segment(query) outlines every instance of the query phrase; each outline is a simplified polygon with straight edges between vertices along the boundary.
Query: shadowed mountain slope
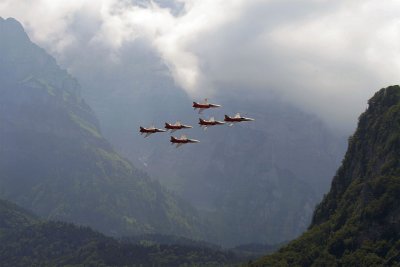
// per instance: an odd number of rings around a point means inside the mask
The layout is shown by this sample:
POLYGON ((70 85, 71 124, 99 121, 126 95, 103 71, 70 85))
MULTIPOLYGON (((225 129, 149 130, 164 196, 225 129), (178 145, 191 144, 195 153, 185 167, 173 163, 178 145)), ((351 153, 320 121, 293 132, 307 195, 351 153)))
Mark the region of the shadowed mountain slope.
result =
POLYGON ((98 122, 92 110, 80 96, 80 87, 76 80, 65 71, 59 68, 54 59, 43 50, 31 42, 19 23, 13 19, 0 19, 0 193, 0 197, 13 201, 25 208, 32 210, 41 217, 68 221, 90 226, 102 232, 113 235, 152 233, 156 232, 194 237, 202 237, 202 231, 196 211, 153 181, 144 173, 138 170, 128 161, 115 152, 111 145, 102 136, 98 122))
POLYGON ((212 96, 209 102, 223 104, 221 108, 204 111, 201 115, 192 109, 192 101, 202 101, 201 97, 193 99, 177 86, 168 74, 169 70, 142 39, 122 46, 118 64, 101 64, 91 67, 92 58, 83 66, 73 63, 74 74, 84 86, 83 94, 98 115, 104 134, 116 149, 152 177, 196 207, 217 229, 212 241, 229 246, 247 243, 274 243, 293 239, 303 232, 310 223, 314 207, 328 190, 331 179, 339 165, 345 149, 345 138, 338 138, 317 116, 308 114, 284 101, 274 94, 250 95, 246 89, 227 89, 212 96), (232 126, 216 126, 204 131, 198 126, 199 118, 209 119, 212 115, 219 120, 223 119, 225 114, 234 115, 237 111, 257 121, 232 126), (193 129, 154 135, 145 139, 138 132, 139 126, 151 126, 163 127, 165 122, 173 123, 177 121, 194 126, 193 129), (175 149, 169 142, 170 134, 179 137, 183 133, 192 138, 200 140, 200 144, 188 145, 175 149))
POLYGON ((400 86, 391 86, 377 92, 368 102, 369 108, 360 116, 357 130, 349 139, 348 149, 342 164, 333 180, 330 191, 316 209, 309 230, 300 237, 283 248, 277 253, 259 260, 254 266, 400 266, 400 135, 400 86))
POLYGON ((94 231, 87 227, 80 227, 67 223, 39 220, 29 212, 7 201, 0 200, 0 258, 1 266, 131 266, 229 266, 240 260, 233 252, 223 251, 217 248, 213 249, 202 245, 188 239, 185 241, 187 245, 150 243, 144 244, 119 241, 94 231))

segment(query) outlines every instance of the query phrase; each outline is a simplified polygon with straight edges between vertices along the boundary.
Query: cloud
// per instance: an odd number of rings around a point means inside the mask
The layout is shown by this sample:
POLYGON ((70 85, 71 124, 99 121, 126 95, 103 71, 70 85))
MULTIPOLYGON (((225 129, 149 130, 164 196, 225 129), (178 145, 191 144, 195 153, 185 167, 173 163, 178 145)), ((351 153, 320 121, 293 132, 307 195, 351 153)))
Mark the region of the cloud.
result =
POLYGON ((345 128, 354 125, 354 120, 365 107, 366 100, 379 88, 399 82, 400 54, 398 46, 400 42, 400 2, 393 0, 382 1, 374 0, 340 0, 336 1, 320 0, 237 0, 225 1, 219 0, 132 1, 125 0, 71 1, 34 0, 30 1, 4 0, 0 4, 0 14, 5 17, 12 16, 23 22, 34 40, 49 50, 57 57, 62 59, 72 53, 89 53, 101 46, 113 62, 118 62, 123 45, 139 40, 147 42, 168 67, 177 84, 190 94, 196 97, 233 90, 246 90, 247 94, 268 95, 271 91, 278 92, 289 101, 310 112, 316 113, 332 125, 339 125, 345 128))

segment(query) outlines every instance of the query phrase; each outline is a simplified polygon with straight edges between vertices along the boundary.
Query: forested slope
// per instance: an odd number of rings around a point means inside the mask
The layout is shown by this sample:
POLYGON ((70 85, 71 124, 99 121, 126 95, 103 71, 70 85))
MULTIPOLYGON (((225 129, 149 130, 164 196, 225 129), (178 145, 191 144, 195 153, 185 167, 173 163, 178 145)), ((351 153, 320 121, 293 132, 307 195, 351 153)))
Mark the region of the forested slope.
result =
POLYGON ((76 80, 65 71, 59 68, 54 59, 43 50, 31 42, 19 23, 13 19, 4 20, 0 18, 0 189, 0 197, 15 202, 25 208, 32 210, 41 217, 68 221, 90 226, 107 234, 114 235, 149 233, 155 232, 193 237, 203 237, 204 232, 195 210, 152 180, 144 173, 138 170, 128 161, 115 152, 111 145, 103 138, 96 116, 80 95, 80 87, 76 80))
POLYGON ((391 86, 377 92, 369 101, 369 108, 360 116, 357 130, 349 139, 348 151, 332 183, 331 190, 315 210, 312 223, 308 231, 275 254, 266 257, 258 261, 254 266, 400 266, 400 86, 391 86))

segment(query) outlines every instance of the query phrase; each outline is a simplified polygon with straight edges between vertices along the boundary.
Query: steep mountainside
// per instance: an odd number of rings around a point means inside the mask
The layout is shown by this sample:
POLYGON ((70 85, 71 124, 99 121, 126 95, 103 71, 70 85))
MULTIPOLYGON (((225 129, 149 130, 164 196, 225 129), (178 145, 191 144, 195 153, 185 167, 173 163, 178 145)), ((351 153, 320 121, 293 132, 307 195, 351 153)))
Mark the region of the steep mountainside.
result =
POLYGON ((4 200, 0 200, 0 237, 10 231, 18 229, 40 222, 40 220, 34 215, 12 203, 4 200))
POLYGON ((136 244, 118 241, 94 231, 87 227, 78 227, 68 223, 40 221, 28 212, 17 206, 6 201, 0 200, 0 258, 1 266, 124 266, 218 266, 231 264, 240 259, 232 253, 200 246, 187 240, 187 245, 180 245, 136 244))
POLYGON ((277 253, 259 261, 255 266, 400 266, 400 86, 391 86, 378 92, 369 101, 369 108, 360 116, 357 130, 349 140, 348 150, 342 164, 333 180, 330 192, 316 209, 310 229, 298 239, 292 242, 277 253))
POLYGON ((105 233, 115 235, 156 232, 194 237, 199 237, 201 231, 196 213, 193 209, 169 193, 156 182, 151 181, 147 176, 115 152, 111 146, 102 136, 94 113, 81 97, 78 83, 65 71, 60 69, 53 58, 31 42, 19 23, 12 19, 4 20, 0 18, 0 191, 0 197, 13 201, 45 218, 59 219, 91 226, 105 233))
POLYGON ((169 69, 140 41, 121 48, 120 63, 91 66, 92 59, 83 66, 73 64, 75 74, 84 85, 83 95, 99 116, 104 134, 117 150, 153 177, 204 212, 204 216, 216 225, 217 233, 213 235, 214 241, 230 246, 244 243, 263 242, 272 243, 290 240, 302 233, 310 223, 313 209, 327 191, 333 175, 339 165, 345 149, 345 138, 338 138, 315 116, 307 114, 274 96, 267 99, 247 95, 247 90, 229 93, 231 89, 222 90, 223 95, 214 95, 210 101, 222 104, 222 108, 204 112, 201 116, 191 107, 192 99, 182 91, 167 74, 169 69), (140 125, 145 126, 155 125, 161 127, 167 122, 178 121, 195 126, 193 129, 173 133, 178 136, 184 133, 202 142, 197 145, 190 145, 176 149, 169 144, 169 133, 158 134, 145 139, 137 132, 140 125), (232 127, 220 126, 203 131, 198 126, 198 117, 222 119, 224 114, 235 114, 237 111, 257 120, 253 123, 246 123, 232 127))
MULTIPOLYGON (((310 223, 312 212, 328 182, 328 174, 333 175, 340 142, 335 139, 318 119, 281 103, 265 103, 269 111, 265 111, 254 102, 240 104, 233 100, 222 102, 224 110, 236 105, 238 110, 247 110, 251 116, 256 118, 255 122, 230 127, 222 126, 211 128, 206 131, 189 131, 201 140, 201 144, 195 147, 184 148, 179 151, 161 145, 147 160, 147 168, 153 177, 157 177, 179 192, 184 198, 191 201, 195 206, 204 211, 204 215, 213 222, 218 230, 215 236, 217 242, 222 242, 231 246, 243 243, 276 243, 290 240, 302 233, 310 223), (319 179, 310 173, 313 165, 316 173, 320 175, 319 179), (163 178, 164 173, 168 174, 163 178)), ((222 110, 213 113, 226 111, 222 110)))
MULTIPOLYGON (((344 150, 344 140, 338 139, 316 118, 279 101, 243 103, 237 100, 227 98, 219 103, 222 98, 212 100, 223 105, 220 110, 206 111, 200 116, 206 118, 214 116, 219 120, 226 113, 233 114, 237 111, 246 111, 245 115, 257 118, 255 122, 231 127, 219 126, 203 131, 197 125, 199 116, 191 107, 191 99, 183 97, 169 87, 163 88, 159 85, 154 88, 145 84, 137 84, 134 89, 109 90, 111 83, 102 92, 109 97, 97 97, 92 102, 99 114, 106 131, 106 135, 120 151, 153 177, 201 210, 203 214, 218 230, 211 240, 229 246, 246 243, 275 243, 292 239, 304 231, 310 223, 313 209, 328 188, 330 180, 339 164, 344 150), (168 142, 169 135, 164 134, 155 135, 145 139, 136 132, 140 124, 162 126, 167 121, 174 122, 179 119, 184 123, 193 125, 194 129, 173 133, 177 136, 183 133, 200 140, 200 144, 175 149, 168 142), (138 112, 135 116, 124 116, 138 112)), ((157 79, 153 79, 151 83, 156 83, 157 79)))

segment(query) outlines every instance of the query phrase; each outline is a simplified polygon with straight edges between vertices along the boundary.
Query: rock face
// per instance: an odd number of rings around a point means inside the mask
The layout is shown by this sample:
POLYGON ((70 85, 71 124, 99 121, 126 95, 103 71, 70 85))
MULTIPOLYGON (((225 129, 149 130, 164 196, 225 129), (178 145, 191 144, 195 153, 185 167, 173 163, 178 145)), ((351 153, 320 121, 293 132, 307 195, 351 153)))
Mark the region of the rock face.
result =
POLYGON ((369 108, 360 116, 358 127, 353 136, 349 138, 348 150, 342 164, 333 180, 330 191, 316 208, 310 229, 298 239, 292 242, 277 253, 260 260, 256 265, 266 266, 397 266, 400 262, 400 133, 400 86, 391 86, 377 92, 369 101, 369 108))
MULTIPOLYGON (((124 88, 123 83, 114 90, 113 81, 101 90, 102 94, 96 94, 102 85, 97 81, 98 86, 90 87, 91 81, 85 81, 86 97, 98 114, 104 129, 104 133, 118 150, 161 183, 200 210, 207 221, 217 229, 213 241, 229 246, 246 243, 274 243, 293 239, 304 231, 310 223, 314 207, 328 190, 331 179, 340 163, 345 147, 345 140, 335 137, 320 120, 276 99, 263 102, 238 100, 233 96, 216 97, 210 101, 222 104, 222 108, 204 112, 201 116, 191 108, 192 99, 183 95, 179 88, 174 88, 165 77, 159 77, 155 70, 152 79, 140 75, 133 88, 124 88), (141 124, 163 126, 166 121, 173 122, 179 119, 184 123, 194 125, 193 129, 181 131, 191 137, 200 140, 200 144, 190 145, 176 149, 170 145, 166 134, 154 135, 147 139, 135 133, 141 124), (234 114, 239 111, 246 111, 243 115, 254 117, 257 121, 233 126, 217 126, 204 131, 198 127, 198 117, 222 119, 224 114, 234 114)), ((113 73, 107 73, 104 77, 114 77, 113 73)), ((176 132, 172 135, 180 136, 181 132, 176 132)))
POLYGON ((346 138, 338 138, 315 116, 307 114, 274 96, 262 101, 248 95, 248 91, 243 90, 241 94, 231 90, 221 90, 225 95, 214 95, 209 101, 222 104, 222 108, 206 111, 200 115, 191 107, 193 101, 202 101, 185 95, 168 74, 168 68, 139 41, 121 50, 120 64, 107 68, 100 66, 74 68, 74 74, 84 86, 83 95, 98 115, 104 134, 117 150, 152 177, 200 210, 207 221, 217 230, 213 237, 215 242, 230 246, 246 243, 263 242, 272 243, 290 240, 305 231, 311 220, 313 208, 328 190, 332 178, 344 154, 346 138), (199 140, 200 144, 186 146, 176 149, 169 144, 169 134, 154 135, 145 139, 137 133, 139 126, 163 126, 165 122, 175 122, 179 120, 195 128, 172 134, 178 136, 182 133, 199 140), (224 114, 234 115, 238 111, 245 116, 254 117, 257 121, 233 126, 217 126, 204 131, 198 127, 198 117, 223 119, 224 114))
MULTIPOLYGON (((293 239, 302 233, 310 223, 313 211, 329 181, 328 174, 333 176, 340 142, 334 138, 318 119, 280 103, 266 103, 267 111, 256 105, 246 105, 237 109, 247 109, 256 118, 255 122, 230 127, 222 126, 198 133, 194 130, 189 133, 201 140, 200 145, 178 151, 160 146, 147 160, 148 168, 153 177, 158 177, 201 210, 218 230, 215 236, 221 242, 230 245, 245 243, 276 243, 293 239), (316 174, 312 174, 313 165, 316 174), (163 173, 169 174, 162 178, 163 173)), ((223 103, 224 107, 234 106, 235 101, 223 103)))
POLYGON ((146 174, 138 170, 128 161, 115 152, 112 147, 102 136, 98 122, 92 110, 80 96, 80 87, 76 80, 58 67, 54 59, 43 50, 31 42, 19 23, 12 19, 0 19, 0 193, 0 197, 11 200, 45 218, 58 219, 91 226, 105 233, 115 235, 156 232, 181 235, 200 238, 202 230, 195 210, 168 192, 157 182, 151 181, 146 174))

